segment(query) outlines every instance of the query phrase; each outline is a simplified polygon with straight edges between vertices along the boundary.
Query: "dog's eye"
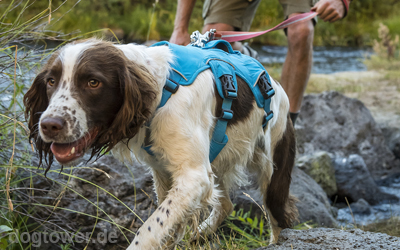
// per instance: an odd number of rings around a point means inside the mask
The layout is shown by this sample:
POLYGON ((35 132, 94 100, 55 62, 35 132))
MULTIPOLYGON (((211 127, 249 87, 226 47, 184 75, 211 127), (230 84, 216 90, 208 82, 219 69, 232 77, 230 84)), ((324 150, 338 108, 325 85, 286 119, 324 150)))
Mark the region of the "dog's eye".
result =
POLYGON ((89 80, 88 85, 90 88, 95 88, 99 87, 100 83, 100 81, 94 79, 90 79, 92 80, 89 80))
POLYGON ((56 81, 52 78, 50 78, 47 80, 47 84, 50 86, 54 86, 55 82, 56 81))

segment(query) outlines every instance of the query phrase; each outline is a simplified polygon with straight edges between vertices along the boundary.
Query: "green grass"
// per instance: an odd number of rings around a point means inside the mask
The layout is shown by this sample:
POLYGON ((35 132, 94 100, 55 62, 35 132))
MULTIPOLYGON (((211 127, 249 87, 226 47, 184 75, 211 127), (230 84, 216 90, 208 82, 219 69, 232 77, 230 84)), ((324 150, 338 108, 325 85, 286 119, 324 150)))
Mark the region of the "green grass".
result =
POLYGON ((394 75, 392 73, 389 75, 394 76, 397 74, 395 72, 398 72, 400 68, 400 58, 396 58, 390 59, 384 58, 377 56, 371 56, 371 58, 364 61, 369 70, 382 70, 394 72, 394 75))
POLYGON ((400 217, 393 217, 388 220, 381 221, 374 223, 361 227, 362 230, 367 231, 374 232, 385 233, 392 236, 400 237, 400 217))

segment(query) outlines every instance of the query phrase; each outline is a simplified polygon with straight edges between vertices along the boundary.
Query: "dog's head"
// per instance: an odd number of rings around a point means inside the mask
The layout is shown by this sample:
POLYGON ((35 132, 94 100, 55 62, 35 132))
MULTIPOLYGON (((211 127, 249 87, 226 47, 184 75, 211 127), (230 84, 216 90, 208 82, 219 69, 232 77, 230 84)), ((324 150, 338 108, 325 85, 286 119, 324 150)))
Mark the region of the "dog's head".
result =
POLYGON ((50 166, 53 160, 53 155, 62 165, 71 163, 82 156, 88 149, 92 148, 92 156, 111 150, 120 140, 134 137, 143 123, 148 119, 151 114, 152 101, 154 101, 156 84, 155 79, 144 66, 127 59, 123 52, 111 43, 97 40, 89 40, 67 45, 53 54, 37 77, 24 97, 24 102, 30 131, 30 139, 34 141, 39 154, 41 165, 44 158, 50 166))

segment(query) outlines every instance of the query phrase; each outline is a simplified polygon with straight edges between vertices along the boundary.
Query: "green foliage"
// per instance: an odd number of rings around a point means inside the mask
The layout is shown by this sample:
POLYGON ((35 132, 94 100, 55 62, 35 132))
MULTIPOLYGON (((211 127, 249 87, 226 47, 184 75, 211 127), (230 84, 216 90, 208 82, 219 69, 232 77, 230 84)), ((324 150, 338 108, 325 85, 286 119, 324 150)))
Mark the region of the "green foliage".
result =
POLYGON ((251 217, 251 211, 244 212, 243 208, 237 211, 233 211, 231 215, 225 221, 225 225, 232 231, 236 233, 234 238, 237 244, 244 245, 250 248, 254 248, 268 245, 269 237, 270 235, 268 227, 268 222, 267 224, 262 216, 260 219, 257 216, 251 217))
MULTIPOLYGON (((399 12, 400 8, 398 1, 394 0, 383 1, 369 0, 365 0, 361 1, 351 1, 350 10, 348 16, 343 20, 333 23, 326 23, 321 20, 318 23, 315 34, 315 43, 321 45, 355 45, 359 46, 364 45, 372 45, 373 39, 377 38, 376 31, 380 22, 386 23, 386 21, 394 23, 400 22, 400 19, 397 13, 399 12)), ((399 32, 399 26, 396 32, 399 32)))
POLYGON ((392 36, 390 35, 388 27, 381 23, 380 22, 378 31, 379 41, 376 39, 374 40, 374 44, 373 48, 377 56, 385 58, 390 59, 398 58, 399 56, 397 49, 397 48, 399 44, 399 35, 396 35, 392 40, 392 36))
POLYGON ((398 49, 399 45, 399 35, 392 36, 389 28, 383 24, 381 22, 378 29, 378 38, 374 40, 374 45, 373 47, 375 54, 369 58, 363 61, 369 69, 382 70, 397 72, 400 67, 400 53, 398 49))
MULTIPOLYGON (((72 36, 79 30, 82 34, 88 33, 87 36, 94 36, 91 32, 103 29, 110 29, 117 31, 117 35, 129 41, 145 41, 149 32, 149 40, 168 40, 173 30, 177 0, 155 0, 149 1, 135 0, 53 0, 51 1, 31 1, 25 17, 22 17, 23 21, 33 17, 44 9, 44 13, 58 9, 52 14, 49 29, 59 31, 72 36)), ((326 23, 319 19, 316 27, 314 45, 372 45, 374 39, 378 37, 375 31, 381 22, 389 27, 391 34, 400 34, 400 18, 398 14, 400 10, 400 2, 396 0, 381 1, 369 0, 352 1, 348 16, 344 19, 334 23, 326 23)), ((252 30, 263 30, 274 26, 284 19, 282 8, 278 0, 272 1, 261 1, 252 25, 252 30)), ((286 37, 283 31, 277 31, 252 39, 256 43, 282 45, 286 44, 286 37)), ((202 1, 197 1, 190 22, 189 31, 201 30, 203 25, 202 12, 202 1)), ((22 7, 20 6, 11 12, 4 21, 8 23, 17 17, 22 7)), ((4 6, 4 1, 0 3, 0 7, 4 6)), ((99 37, 103 33, 97 33, 99 37)))
POLYGON ((370 224, 366 226, 361 226, 362 230, 373 232, 376 232, 385 233, 392 236, 399 237, 400 237, 400 217, 393 217, 391 218, 383 221, 379 221, 375 223, 370 224))
MULTIPOLYGON (((258 8, 252 24, 252 30, 256 31, 257 30, 265 30, 276 26, 279 22, 283 21, 283 10, 280 5, 279 1, 261 1, 258 8)), ((284 31, 276 31, 274 32, 268 33, 259 37, 252 39, 255 41, 262 44, 281 45, 286 44, 287 40, 284 31)))
MULTIPOLYGON (((92 36, 94 35, 101 36, 108 33, 104 30, 95 34, 91 33, 94 31, 100 31, 103 29, 110 29, 117 32, 117 36, 136 41, 143 41, 147 39, 148 31, 150 40, 168 39, 173 29, 173 25, 175 17, 176 1, 160 1, 156 0, 152 1, 112 0, 69 0, 65 1, 59 0, 53 0, 51 3, 51 9, 58 9, 52 16, 52 20, 48 28, 52 30, 59 30, 66 34, 74 35, 78 32, 92 36)), ((190 25, 190 29, 201 29, 201 6, 200 0, 196 5, 190 25)), ((30 12, 35 12, 45 7, 44 1, 35 1, 30 8, 30 12)))

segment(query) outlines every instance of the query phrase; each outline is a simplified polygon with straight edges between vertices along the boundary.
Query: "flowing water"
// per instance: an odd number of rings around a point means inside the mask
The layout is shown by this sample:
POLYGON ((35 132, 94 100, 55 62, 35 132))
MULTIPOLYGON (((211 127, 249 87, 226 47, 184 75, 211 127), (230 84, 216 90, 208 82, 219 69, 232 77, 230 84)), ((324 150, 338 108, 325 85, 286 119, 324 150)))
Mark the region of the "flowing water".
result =
MULTIPOLYGON (((364 59, 369 57, 372 53, 371 48, 343 47, 324 47, 318 46, 314 47, 313 58, 313 64, 312 73, 323 74, 329 74, 337 72, 350 71, 363 71, 367 70, 366 66, 362 62, 364 59)), ((278 66, 283 64, 285 60, 287 52, 287 46, 258 46, 252 46, 259 54, 259 59, 261 63, 267 66, 278 65, 278 66)))
MULTIPOLYGON (((385 220, 389 219, 393 217, 400 217, 400 203, 398 202, 396 203, 384 203, 376 205, 371 206, 371 209, 363 212, 356 212, 350 211, 349 207, 339 209, 337 219, 342 226, 355 223, 361 225, 367 225, 378 221, 385 220)), ((399 175, 384 186, 380 187, 382 191, 392 194, 400 198, 400 175, 399 175)))

